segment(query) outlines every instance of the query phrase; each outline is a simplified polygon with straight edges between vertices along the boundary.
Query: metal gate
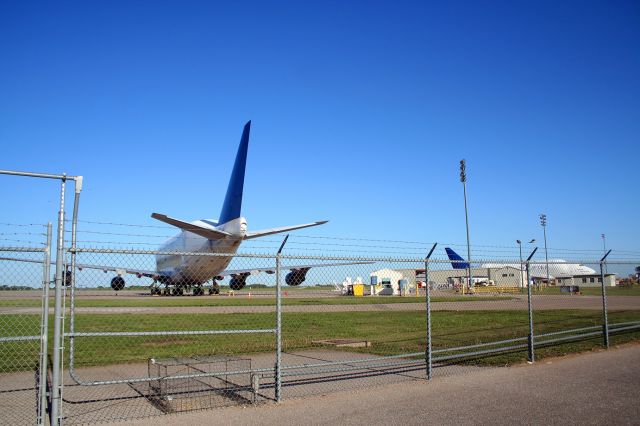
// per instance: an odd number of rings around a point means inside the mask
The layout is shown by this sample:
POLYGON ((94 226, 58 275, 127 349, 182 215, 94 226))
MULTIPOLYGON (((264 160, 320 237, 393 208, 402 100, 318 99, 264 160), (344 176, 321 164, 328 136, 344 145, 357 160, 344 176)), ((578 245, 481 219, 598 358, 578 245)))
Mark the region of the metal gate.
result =
POLYGON ((0 272, 3 284, 0 288, 0 408, 2 412, 0 424, 45 424, 47 408, 47 363, 49 320, 49 301, 51 225, 47 227, 47 238, 45 247, 0 247, 0 272))

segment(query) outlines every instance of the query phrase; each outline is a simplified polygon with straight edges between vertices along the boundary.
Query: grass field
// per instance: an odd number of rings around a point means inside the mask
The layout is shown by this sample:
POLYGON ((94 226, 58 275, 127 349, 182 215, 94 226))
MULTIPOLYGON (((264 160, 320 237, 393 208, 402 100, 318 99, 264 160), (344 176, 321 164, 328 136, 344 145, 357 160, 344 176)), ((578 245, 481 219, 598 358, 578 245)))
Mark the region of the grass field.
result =
MULTIPOLYGON (((287 313, 283 314, 283 348, 287 351, 316 347, 314 340, 337 338, 354 338, 371 341, 372 347, 356 351, 382 355, 421 352, 425 350, 425 312, 416 311, 388 312, 287 313)), ((144 363, 150 358, 221 354, 245 354, 274 351, 274 334, 234 334, 209 336, 193 335, 129 337, 76 337, 76 366, 112 365, 122 363, 144 363)), ((76 332, 196 330, 266 329, 275 327, 275 314, 265 314, 201 314, 197 315, 181 314, 170 315, 148 314, 99 314, 79 316, 76 320, 76 332)), ((467 311, 463 312, 439 311, 432 314, 433 348, 438 349, 526 336, 528 328, 527 311, 467 311)), ((601 324, 602 318, 600 312, 583 310, 548 310, 535 312, 535 334, 601 324)), ((0 343, 0 372, 32 370, 37 360, 39 341, 0 343)), ((9 332, 3 335, 37 334, 39 319, 38 315, 1 315, 0 328, 9 332)), ((601 337, 587 341, 566 344, 538 350, 538 357, 562 354, 601 346, 601 337)), ((474 364, 504 365, 525 360, 526 352, 515 353, 474 360, 474 364)), ((640 321, 640 311, 610 312, 610 322, 640 321)), ((640 338, 640 331, 612 337, 613 344, 640 338)))
MULTIPOLYGON (((607 295, 616 296, 640 296, 640 285, 635 285, 631 287, 607 287, 606 290, 607 295)), ((561 293, 560 287, 543 287, 539 290, 535 290, 533 294, 566 295, 571 295, 568 293, 561 293)), ((601 295, 601 287, 580 287, 580 292, 584 295, 601 295)))
MULTIPOLYGON (((180 307, 203 306, 275 306, 275 297, 255 297, 249 298, 243 295, 242 297, 214 296, 193 297, 185 296, 181 297, 141 296, 137 298, 119 298, 115 296, 100 298, 88 298, 76 297, 76 307, 180 307)), ((283 304, 288 306, 303 305, 357 305, 403 303, 424 303, 424 298, 392 296, 377 297, 283 297, 283 304)), ((442 302, 464 302, 510 300, 511 296, 484 296, 480 297, 462 296, 448 296, 446 297, 434 297, 430 300, 435 303, 442 302)), ((41 301, 35 298, 0 298, 0 307, 41 307, 41 301)), ((53 306, 52 300, 49 306, 53 306)))

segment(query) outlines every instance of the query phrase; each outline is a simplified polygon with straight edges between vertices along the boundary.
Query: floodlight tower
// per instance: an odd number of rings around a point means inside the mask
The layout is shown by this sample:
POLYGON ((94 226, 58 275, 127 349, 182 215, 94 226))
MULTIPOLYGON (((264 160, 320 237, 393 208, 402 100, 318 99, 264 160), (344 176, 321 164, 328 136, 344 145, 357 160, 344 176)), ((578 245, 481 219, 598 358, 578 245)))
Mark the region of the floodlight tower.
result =
POLYGON ((548 286, 550 282, 549 273, 548 254, 547 247, 546 228, 547 222, 547 218, 546 214, 542 213, 539 216, 541 222, 541 226, 543 227, 544 236, 545 250, 546 275, 547 280, 547 284, 548 286))
POLYGON ((467 254, 468 276, 468 285, 470 289, 472 285, 472 279, 470 245, 469 229, 468 212, 467 198, 466 189, 466 163, 463 158, 460 162, 460 180, 463 185, 464 196, 465 214, 466 227, 467 247, 467 254))
MULTIPOLYGON (((606 237, 604 233, 602 233, 601 236, 603 243, 603 253, 606 254, 606 237)), ((605 271, 604 271, 606 274, 606 263, 604 267, 605 271)))
MULTIPOLYGON (((522 244, 521 240, 517 239, 516 242, 519 246, 520 262, 520 272, 521 284, 521 288, 524 288, 523 272, 524 266, 523 267, 522 252, 522 244)), ((535 242, 535 239, 531 239, 528 243, 531 244, 535 242)), ((529 282, 529 277, 527 277, 527 282, 529 282)))

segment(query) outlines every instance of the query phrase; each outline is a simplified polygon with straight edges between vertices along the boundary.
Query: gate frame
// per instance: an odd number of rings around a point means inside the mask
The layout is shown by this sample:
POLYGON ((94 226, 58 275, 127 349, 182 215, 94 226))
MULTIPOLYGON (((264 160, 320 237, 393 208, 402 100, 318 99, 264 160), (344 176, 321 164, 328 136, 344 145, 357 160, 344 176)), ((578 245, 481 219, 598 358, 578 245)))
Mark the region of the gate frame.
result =
POLYGON ((50 426, 60 425, 62 416, 62 376, 63 352, 64 346, 62 342, 64 314, 62 306, 62 295, 63 278, 64 236, 65 192, 67 180, 73 180, 75 188, 75 197, 72 226, 72 244, 75 249, 77 222, 77 213, 79 202, 79 197, 82 190, 83 176, 68 176, 64 173, 60 175, 30 172, 25 172, 5 170, 0 170, 0 174, 59 180, 61 181, 60 200, 60 209, 58 213, 56 249, 55 290, 54 324, 52 374, 52 379, 50 399, 50 426))

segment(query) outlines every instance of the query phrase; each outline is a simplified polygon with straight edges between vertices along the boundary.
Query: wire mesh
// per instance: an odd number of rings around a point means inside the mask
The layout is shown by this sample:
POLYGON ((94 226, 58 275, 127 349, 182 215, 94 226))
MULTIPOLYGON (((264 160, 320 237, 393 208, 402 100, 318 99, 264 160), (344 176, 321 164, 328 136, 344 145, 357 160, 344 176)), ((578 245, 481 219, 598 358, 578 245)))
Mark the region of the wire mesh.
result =
POLYGON ((41 340, 43 329, 43 272, 44 248, 23 248, 0 247, 0 409, 2 413, 0 417, 0 424, 36 424, 40 392, 39 385, 39 377, 44 372, 41 368, 41 340))
POLYGON ((67 350, 63 419, 70 424, 141 417, 165 413, 209 408, 273 399, 273 392, 265 388, 254 391, 251 385, 253 367, 273 370, 275 357, 275 293, 272 287, 274 263, 273 257, 244 257, 212 256, 200 253, 118 252, 84 250, 76 254, 75 288, 67 288, 65 304, 69 316, 66 322, 65 337, 67 350), (173 275, 157 271, 168 258, 177 265, 189 265, 189 269, 173 275), (230 259, 227 269, 265 272, 249 280, 246 272, 222 276, 218 275, 230 259))
MULTIPOLYGON (((333 256, 287 254, 280 256, 282 312, 281 399, 293 398, 427 378, 426 352, 430 349, 434 378, 524 362, 529 359, 530 328, 529 293, 531 289, 533 341, 537 358, 600 347, 604 344, 603 296, 599 261, 531 261, 528 268, 518 260, 475 257, 472 263, 436 255, 426 263, 421 257, 356 257, 339 253, 333 256), (431 348, 427 346, 427 314, 431 322, 431 348), (430 292, 431 311, 426 310, 426 288, 430 292)), ((84 248, 77 250, 73 266, 70 252, 65 257, 63 423, 74 424, 104 422, 192 410, 276 400, 276 335, 277 329, 276 254, 225 254, 84 248)), ((42 252, 1 254, 22 260, 1 260, 0 324, 0 367, 2 371, 0 402, 12 423, 34 423, 36 391, 33 372, 38 360, 42 305, 42 252)), ((635 266, 627 260, 609 264, 605 279, 611 345, 640 338, 640 311, 638 285, 622 281, 623 272, 635 266)))

